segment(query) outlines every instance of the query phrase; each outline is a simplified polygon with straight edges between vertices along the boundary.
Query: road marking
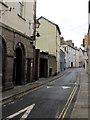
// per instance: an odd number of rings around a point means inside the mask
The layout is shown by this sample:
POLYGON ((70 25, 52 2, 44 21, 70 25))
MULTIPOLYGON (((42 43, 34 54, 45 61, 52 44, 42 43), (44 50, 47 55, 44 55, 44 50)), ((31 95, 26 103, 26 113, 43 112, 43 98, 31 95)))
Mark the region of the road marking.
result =
POLYGON ((63 89, 68 89, 72 87, 66 86, 62 86, 63 89))
POLYGON ((53 87, 51 86, 47 86, 48 89, 53 87))
MULTIPOLYGON (((44 87, 49 83, 58 81, 60 79, 56 78, 56 80, 54 79, 53 81, 49 81, 41 85, 31 89, 28 91, 20 94, 15 97, 15 99, 23 97, 23 96, 28 94, 34 91, 44 87)), ((1 105, 8 103, 12 101, 13 101, 13 97, 11 98, 7 99, 9 100, 2 101, 2 103, 1 102, 0 104, 3 104, 1 105)), ((65 74, 60 77, 61 79, 65 74)), ((68 73, 68 71, 65 72, 68 73)))
MULTIPOLYGON (((38 87, 31 89, 28 91, 16 96, 15 99, 23 97, 24 95, 28 95, 27 94, 39 89, 45 87, 46 85, 47 84, 43 85, 42 85, 38 87)), ((13 101, 13 97, 11 98, 7 99, 9 100, 2 101, 2 103, 0 103, 1 104, 5 104, 13 101)))
POLYGON ((62 117, 64 114, 65 109, 67 109, 67 107, 70 102, 68 102, 72 100, 71 99, 74 93, 76 93, 77 86, 76 85, 73 89, 73 90, 70 95, 62 111, 58 117, 58 119, 62 118, 62 117))
POLYGON ((63 115, 61 120, 63 120, 64 119, 68 109, 74 97, 77 90, 77 88, 76 88, 70 101, 63 115))
POLYGON ((33 104, 7 117, 7 119, 11 119, 11 118, 14 118, 16 116, 22 113, 25 112, 24 115, 21 117, 26 119, 35 105, 35 104, 33 104), (25 111, 26 111, 26 112, 25 111))

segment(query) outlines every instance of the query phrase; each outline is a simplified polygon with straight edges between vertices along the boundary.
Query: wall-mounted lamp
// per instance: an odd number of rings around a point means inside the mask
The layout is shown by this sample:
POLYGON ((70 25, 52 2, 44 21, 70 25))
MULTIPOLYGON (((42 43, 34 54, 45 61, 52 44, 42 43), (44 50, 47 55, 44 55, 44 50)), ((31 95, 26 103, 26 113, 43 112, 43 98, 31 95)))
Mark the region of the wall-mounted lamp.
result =
POLYGON ((37 19, 36 21, 36 28, 39 28, 40 24, 40 23, 37 19))
MULTIPOLYGON (((40 36, 39 32, 36 32, 35 37, 41 37, 40 36)), ((33 35, 29 37, 32 39, 34 38, 34 36, 33 35)))
POLYGON ((29 24, 35 24, 35 30, 34 34, 31 36, 30 37, 32 40, 36 37, 40 37, 40 35, 38 31, 36 31, 37 28, 39 28, 40 24, 38 20, 36 20, 35 23, 31 23, 29 20, 29 24))

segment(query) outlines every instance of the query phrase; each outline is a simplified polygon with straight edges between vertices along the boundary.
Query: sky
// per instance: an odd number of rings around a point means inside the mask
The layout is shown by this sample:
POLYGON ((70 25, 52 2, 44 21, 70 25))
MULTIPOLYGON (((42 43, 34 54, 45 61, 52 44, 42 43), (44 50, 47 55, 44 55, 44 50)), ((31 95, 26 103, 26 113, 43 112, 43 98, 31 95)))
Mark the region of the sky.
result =
POLYGON ((59 26, 61 32, 61 36, 64 37, 65 40, 72 40, 75 44, 75 46, 80 47, 82 43, 84 36, 85 35, 87 34, 88 30, 88 0, 37 0, 37 17, 38 19, 41 15, 42 16, 55 23, 59 26))

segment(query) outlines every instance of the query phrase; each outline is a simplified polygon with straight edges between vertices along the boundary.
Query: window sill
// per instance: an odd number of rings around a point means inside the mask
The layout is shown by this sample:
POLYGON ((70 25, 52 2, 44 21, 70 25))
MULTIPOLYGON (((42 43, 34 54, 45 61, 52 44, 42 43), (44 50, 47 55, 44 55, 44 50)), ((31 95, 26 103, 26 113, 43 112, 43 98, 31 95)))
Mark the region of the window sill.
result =
POLYGON ((1 4, 7 8, 8 8, 7 4, 3 3, 5 2, 0 1, 1 4))
POLYGON ((25 21, 26 21, 26 19, 20 15, 18 14, 17 14, 19 17, 25 21))

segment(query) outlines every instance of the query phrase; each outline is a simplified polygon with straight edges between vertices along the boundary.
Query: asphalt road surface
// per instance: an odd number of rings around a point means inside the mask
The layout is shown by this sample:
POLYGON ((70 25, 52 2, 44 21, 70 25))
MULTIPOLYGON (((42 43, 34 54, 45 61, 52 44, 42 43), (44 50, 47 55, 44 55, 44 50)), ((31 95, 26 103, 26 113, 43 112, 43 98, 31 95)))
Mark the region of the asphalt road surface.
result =
POLYGON ((81 68, 74 68, 76 69, 72 69, 65 74, 61 77, 57 79, 56 80, 51 82, 44 86, 40 87, 36 90, 36 89, 32 91, 26 95, 20 98, 15 100, 10 103, 6 104, 3 105, 2 114, 3 112, 3 118, 7 118, 11 119, 16 118, 20 120, 20 118, 39 118, 52 118, 57 119, 62 118, 69 118, 73 108, 77 95, 79 88, 76 82, 78 78, 78 73, 80 72, 81 68))

